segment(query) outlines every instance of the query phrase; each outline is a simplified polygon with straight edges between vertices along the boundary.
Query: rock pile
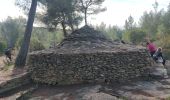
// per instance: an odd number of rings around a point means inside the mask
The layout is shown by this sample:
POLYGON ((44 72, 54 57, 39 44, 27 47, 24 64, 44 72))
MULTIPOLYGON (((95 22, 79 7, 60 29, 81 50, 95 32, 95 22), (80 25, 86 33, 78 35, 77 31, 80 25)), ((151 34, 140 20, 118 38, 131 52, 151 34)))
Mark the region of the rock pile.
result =
POLYGON ((113 81, 111 82, 118 81, 124 81, 141 76, 149 76, 149 70, 148 70, 151 65, 151 61, 145 49, 141 47, 139 48, 135 46, 113 42, 104 37, 100 32, 96 31, 88 26, 86 26, 76 31, 62 41, 58 48, 54 50, 45 50, 31 53, 29 57, 28 65, 30 66, 30 70, 32 73, 31 77, 34 81, 43 83, 52 84, 74 84, 88 82, 96 82, 113 81))

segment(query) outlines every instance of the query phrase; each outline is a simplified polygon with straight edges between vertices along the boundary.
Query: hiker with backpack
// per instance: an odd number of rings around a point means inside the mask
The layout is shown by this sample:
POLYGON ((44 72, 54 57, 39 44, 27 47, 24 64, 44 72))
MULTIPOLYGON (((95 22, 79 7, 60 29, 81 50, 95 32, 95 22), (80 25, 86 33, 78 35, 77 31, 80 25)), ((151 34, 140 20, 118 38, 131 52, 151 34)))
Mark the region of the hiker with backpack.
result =
POLYGON ((160 46, 155 53, 154 52, 153 58, 156 62, 161 63, 165 66, 165 64, 166 60, 164 58, 162 54, 162 48, 160 46))
POLYGON ((5 48, 4 53, 6 57, 6 59, 10 59, 8 60, 12 61, 12 56, 11 49, 9 48, 7 49, 6 50, 5 48))
POLYGON ((147 45, 147 49, 149 52, 152 58, 153 58, 153 56, 155 53, 157 49, 155 45, 149 41, 145 44, 147 45))
POLYGON ((151 42, 150 41, 146 43, 147 47, 148 50, 151 56, 155 62, 160 63, 162 63, 165 67, 165 64, 166 60, 164 58, 162 54, 162 48, 160 47, 157 49, 155 45, 151 42))
POLYGON ((162 52, 162 48, 160 47, 157 49, 155 45, 149 41, 149 42, 146 43, 148 51, 149 51, 151 56, 156 63, 162 63, 164 67, 163 72, 163 76, 164 78, 168 78, 169 77, 167 73, 167 69, 165 65, 166 60, 164 58, 162 52))

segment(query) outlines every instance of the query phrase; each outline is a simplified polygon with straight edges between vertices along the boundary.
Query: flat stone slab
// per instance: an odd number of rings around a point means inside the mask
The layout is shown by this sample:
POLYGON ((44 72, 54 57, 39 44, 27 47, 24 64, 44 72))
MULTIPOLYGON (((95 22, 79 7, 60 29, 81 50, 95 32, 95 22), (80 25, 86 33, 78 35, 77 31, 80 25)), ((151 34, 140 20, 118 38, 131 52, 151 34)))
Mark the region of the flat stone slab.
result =
POLYGON ((23 73, 11 78, 11 79, 0 81, 0 94, 4 93, 5 92, 9 91, 18 87, 22 87, 20 86, 30 83, 30 77, 29 73, 25 73, 27 72, 23 73))
POLYGON ((162 80, 142 81, 133 82, 128 84, 124 84, 124 85, 116 83, 108 84, 87 84, 63 86, 50 87, 46 86, 41 86, 34 92, 33 93, 31 98, 29 99, 32 100, 164 100, 170 97, 170 79, 162 79, 162 80))
POLYGON ((168 65, 170 65, 169 61, 168 61, 166 66, 163 66, 162 63, 154 63, 152 67, 150 69, 150 73, 151 77, 165 78, 169 77, 168 76, 169 71, 170 73, 170 66, 168 65))

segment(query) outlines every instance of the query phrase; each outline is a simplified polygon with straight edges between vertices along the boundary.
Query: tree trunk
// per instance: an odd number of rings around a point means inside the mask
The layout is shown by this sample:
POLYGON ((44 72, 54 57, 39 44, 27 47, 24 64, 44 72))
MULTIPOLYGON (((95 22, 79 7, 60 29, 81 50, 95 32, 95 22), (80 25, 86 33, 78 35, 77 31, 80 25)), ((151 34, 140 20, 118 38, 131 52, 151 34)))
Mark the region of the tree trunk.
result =
POLYGON ((86 8, 84 14, 85 12, 85 25, 87 25, 87 10, 86 8))
POLYGON ((24 39, 21 46, 20 50, 15 62, 15 67, 24 67, 26 62, 27 55, 29 47, 31 35, 32 32, 34 19, 36 11, 37 5, 37 0, 32 0, 32 2, 28 17, 27 25, 25 30, 24 39))
POLYGON ((66 28, 64 22, 61 22, 62 27, 63 29, 64 37, 68 36, 67 35, 66 28))
POLYGON ((70 25, 72 32, 74 31, 74 27, 72 23, 70 23, 70 25))
POLYGON ((71 28, 72 32, 74 31, 74 28, 72 15, 69 15, 68 19, 70 28, 71 28))

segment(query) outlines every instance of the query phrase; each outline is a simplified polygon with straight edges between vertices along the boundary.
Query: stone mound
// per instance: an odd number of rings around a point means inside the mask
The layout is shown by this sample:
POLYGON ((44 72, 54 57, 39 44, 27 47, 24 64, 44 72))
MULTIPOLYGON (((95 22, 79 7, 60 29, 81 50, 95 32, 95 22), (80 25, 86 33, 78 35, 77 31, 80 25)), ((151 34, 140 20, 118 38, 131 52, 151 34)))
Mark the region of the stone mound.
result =
POLYGON ((87 26, 85 26, 80 29, 73 32, 67 37, 65 38, 63 42, 66 41, 87 41, 94 42, 98 42, 98 40, 103 41, 107 41, 108 40, 104 35, 104 34, 99 31, 95 30, 91 27, 86 25, 87 26))
POLYGON ((64 39, 56 49, 53 49, 36 52, 31 53, 28 61, 32 74, 31 76, 34 81, 42 83, 53 84, 69 84, 92 83, 99 83, 107 81, 111 82, 118 81, 122 82, 128 80, 139 77, 143 77, 143 76, 147 77, 149 74, 148 70, 151 64, 148 53, 147 53, 145 48, 140 47, 140 48, 134 45, 122 44, 118 42, 113 42, 109 40, 100 32, 93 29, 88 26, 85 26, 80 29, 74 32, 69 36, 64 39))
MULTIPOLYGON (((105 37, 105 36, 102 32, 98 31, 91 27, 86 25, 80 29, 73 32, 62 41, 57 47, 57 48, 50 49, 42 51, 41 50, 41 54, 43 52, 44 53, 55 52, 63 54, 67 53, 71 54, 76 53, 88 53, 105 52, 120 52, 133 51, 137 51, 141 49, 146 49, 142 47, 138 47, 134 45, 124 44, 123 44, 119 41, 112 41, 105 37)), ((36 53, 38 52, 33 52, 36 53)))
POLYGON ((113 42, 105 37, 103 33, 100 32, 95 30, 92 28, 88 26, 85 26, 81 28, 82 29, 77 30, 72 33, 61 42, 59 46, 59 49, 65 50, 66 49, 73 50, 77 52, 81 51, 85 52, 86 51, 96 50, 103 49, 109 49, 113 47, 113 42))
MULTIPOLYGON (((95 49, 96 50, 105 50, 116 48, 118 49, 118 45, 122 45, 122 43, 118 42, 114 42, 107 38, 105 36, 102 32, 95 30, 91 27, 86 25, 87 26, 82 27, 81 29, 77 30, 72 33, 61 42, 59 46, 60 49, 66 49, 66 48, 70 49, 74 49, 75 51, 75 49, 79 50, 77 49, 84 50, 85 48, 85 52, 87 49, 93 50, 95 49)), ((130 45, 126 45, 125 47, 130 47, 130 45)))

